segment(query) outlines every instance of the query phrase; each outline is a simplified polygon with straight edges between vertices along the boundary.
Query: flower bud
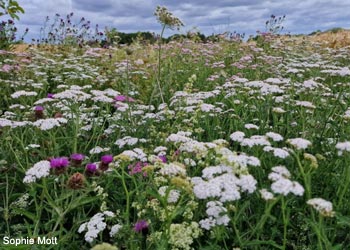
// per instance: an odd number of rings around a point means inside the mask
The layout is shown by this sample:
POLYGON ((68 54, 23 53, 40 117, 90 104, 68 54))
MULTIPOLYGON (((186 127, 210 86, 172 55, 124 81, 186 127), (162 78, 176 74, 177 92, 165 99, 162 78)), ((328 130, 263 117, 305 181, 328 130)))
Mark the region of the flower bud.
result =
POLYGON ((71 189, 77 190, 78 189, 82 189, 84 187, 85 183, 85 178, 81 173, 77 172, 78 173, 74 173, 68 180, 68 182, 67 186, 71 189))

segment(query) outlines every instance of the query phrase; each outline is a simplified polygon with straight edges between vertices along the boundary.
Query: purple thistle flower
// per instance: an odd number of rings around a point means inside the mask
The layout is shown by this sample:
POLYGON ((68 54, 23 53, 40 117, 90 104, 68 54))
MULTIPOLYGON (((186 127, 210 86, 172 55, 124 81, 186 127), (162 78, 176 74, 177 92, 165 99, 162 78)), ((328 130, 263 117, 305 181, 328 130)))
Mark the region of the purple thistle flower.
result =
POLYGON ((34 111, 34 115, 36 120, 41 119, 45 118, 44 117, 44 107, 42 106, 35 106, 34 111))
POLYGON ((71 162, 74 166, 80 166, 85 157, 83 154, 75 153, 70 156, 71 162))
POLYGON ((34 110, 37 111, 43 111, 44 109, 44 107, 42 106, 35 106, 34 110))
POLYGON ((159 159, 164 163, 168 162, 167 161, 167 159, 165 155, 161 155, 163 156, 158 156, 159 159))
POLYGON ((85 167, 85 172, 86 176, 90 176, 88 177, 94 176, 98 176, 99 174, 97 167, 97 165, 93 163, 88 163, 85 167))
POLYGON ((113 156, 111 155, 105 155, 101 157, 101 161, 99 167, 99 168, 101 171, 105 171, 107 170, 109 166, 108 167, 109 163, 111 163, 113 160, 113 156))
POLYGON ((103 164, 108 164, 112 162, 113 160, 113 156, 111 155, 105 155, 101 157, 101 160, 103 164))
POLYGON ((50 164, 51 168, 57 169, 58 168, 64 168, 68 166, 69 162, 67 157, 57 157, 59 158, 54 158, 50 160, 50 164))
POLYGON ((97 171, 97 167, 96 164, 92 163, 88 163, 85 168, 86 171, 93 173, 97 171))
POLYGON ((140 233, 140 232, 144 235, 146 235, 148 232, 148 228, 149 226, 146 220, 139 220, 139 221, 135 223, 133 230, 138 233, 140 233))
POLYGON ((73 160, 82 161, 83 160, 85 156, 83 154, 75 153, 73 154, 69 157, 73 160))

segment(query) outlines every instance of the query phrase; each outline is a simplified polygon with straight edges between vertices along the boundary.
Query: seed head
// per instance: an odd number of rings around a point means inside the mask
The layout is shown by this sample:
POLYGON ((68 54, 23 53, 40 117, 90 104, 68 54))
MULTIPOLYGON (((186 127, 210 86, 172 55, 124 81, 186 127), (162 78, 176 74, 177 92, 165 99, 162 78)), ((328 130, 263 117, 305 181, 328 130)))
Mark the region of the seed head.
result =
POLYGON ((177 17, 174 16, 166 7, 162 6, 157 6, 157 7, 154 14, 156 17, 159 23, 168 27, 171 29, 173 29, 175 28, 179 30, 180 27, 184 25, 181 20, 177 17))

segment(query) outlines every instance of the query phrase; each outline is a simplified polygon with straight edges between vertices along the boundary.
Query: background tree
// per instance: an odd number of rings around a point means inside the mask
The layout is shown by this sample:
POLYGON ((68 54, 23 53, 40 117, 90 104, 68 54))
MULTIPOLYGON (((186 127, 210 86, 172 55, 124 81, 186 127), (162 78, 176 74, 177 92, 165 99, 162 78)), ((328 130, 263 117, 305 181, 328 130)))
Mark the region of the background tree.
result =
POLYGON ((7 14, 13 19, 15 19, 19 20, 17 13, 24 13, 24 9, 19 5, 17 1, 13 0, 0 0, 0 17, 7 14))

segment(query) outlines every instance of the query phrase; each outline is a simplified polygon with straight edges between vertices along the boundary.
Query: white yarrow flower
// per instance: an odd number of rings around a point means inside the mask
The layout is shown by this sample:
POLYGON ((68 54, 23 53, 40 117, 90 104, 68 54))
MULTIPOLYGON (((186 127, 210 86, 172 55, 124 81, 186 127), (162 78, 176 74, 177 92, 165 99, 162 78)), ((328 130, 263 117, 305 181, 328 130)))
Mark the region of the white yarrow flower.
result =
POLYGON ((38 179, 39 179, 43 177, 49 176, 51 167, 49 161, 44 160, 37 163, 31 168, 26 171, 26 175, 23 180, 24 183, 30 183, 34 182, 38 179))
POLYGON ((48 118, 46 119, 40 119, 34 122, 33 125, 45 131, 45 130, 49 130, 55 127, 60 127, 62 123, 63 124, 65 124, 69 121, 67 119, 63 118, 48 118))
POLYGON ((165 197, 167 195, 167 202, 170 203, 176 203, 178 200, 180 196, 180 192, 177 190, 172 189, 169 191, 168 190, 169 187, 167 186, 163 186, 159 188, 158 193, 163 197, 165 197), (170 192, 168 194, 167 193, 167 192, 170 192))
POLYGON ((260 194, 263 199, 267 201, 272 200, 274 199, 274 195, 270 192, 265 189, 261 189, 260 191, 259 189, 260 194))
POLYGON ((245 133, 240 131, 237 131, 235 132, 230 135, 230 139, 237 142, 242 142, 245 136, 245 133))
POLYGON ((332 203, 328 201, 321 198, 314 198, 307 201, 307 204, 310 205, 324 216, 329 217, 333 217, 335 213, 333 210, 333 208, 332 203))
POLYGON ((114 237, 119 231, 122 227, 121 225, 117 224, 112 226, 109 235, 110 233, 110 237, 114 237))
POLYGON ((343 154, 344 150, 346 152, 350 152, 350 142, 348 141, 344 141, 346 142, 340 142, 335 145, 337 146, 335 146, 338 151, 338 154, 339 156, 343 154))
POLYGON ((299 150, 304 149, 305 149, 309 146, 313 144, 308 140, 301 138, 294 138, 292 139, 288 139, 287 142, 294 147, 299 150))
POLYGON ((248 123, 250 124, 245 124, 244 128, 245 127, 247 129, 253 129, 258 130, 259 128, 257 125, 253 124, 248 123))
POLYGON ((265 134, 267 135, 266 136, 270 138, 274 141, 276 142, 284 140, 283 139, 283 138, 280 134, 273 132, 269 132, 265 134))

